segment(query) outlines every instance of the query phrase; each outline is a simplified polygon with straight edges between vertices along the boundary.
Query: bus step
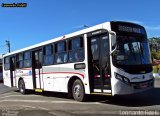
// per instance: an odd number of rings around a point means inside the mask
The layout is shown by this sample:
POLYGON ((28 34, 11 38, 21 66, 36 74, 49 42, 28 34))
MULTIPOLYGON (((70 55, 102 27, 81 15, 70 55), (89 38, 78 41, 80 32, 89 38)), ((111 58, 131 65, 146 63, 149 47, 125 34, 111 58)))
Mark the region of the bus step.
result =
POLYGON ((43 92, 43 90, 41 89, 35 89, 35 92, 43 92))
POLYGON ((91 95, 101 95, 108 96, 112 96, 112 94, 110 93, 91 93, 91 95))

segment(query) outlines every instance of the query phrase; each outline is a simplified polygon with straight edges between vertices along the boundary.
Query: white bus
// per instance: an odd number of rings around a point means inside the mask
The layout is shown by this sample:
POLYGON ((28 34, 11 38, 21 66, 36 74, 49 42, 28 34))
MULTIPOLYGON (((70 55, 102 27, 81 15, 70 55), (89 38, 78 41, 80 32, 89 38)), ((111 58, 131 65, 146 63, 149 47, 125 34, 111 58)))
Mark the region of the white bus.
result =
POLYGON ((3 78, 2 69, 2 56, 0 54, 0 82, 3 82, 3 78))
POLYGON ((144 91, 149 89, 153 87, 154 79, 153 79, 151 59, 149 46, 145 29, 141 26, 137 24, 126 22, 114 21, 106 22, 86 29, 53 39, 4 55, 3 60, 4 65, 3 72, 4 85, 11 87, 17 87, 22 94, 25 94, 27 90, 34 90, 38 92, 48 91, 69 93, 68 94, 78 101, 84 101, 87 94, 102 94, 114 96, 115 95, 122 95, 131 94, 144 91))
POLYGON ((0 82, 3 82, 3 78, 2 69, 2 65, 0 63, 0 82))

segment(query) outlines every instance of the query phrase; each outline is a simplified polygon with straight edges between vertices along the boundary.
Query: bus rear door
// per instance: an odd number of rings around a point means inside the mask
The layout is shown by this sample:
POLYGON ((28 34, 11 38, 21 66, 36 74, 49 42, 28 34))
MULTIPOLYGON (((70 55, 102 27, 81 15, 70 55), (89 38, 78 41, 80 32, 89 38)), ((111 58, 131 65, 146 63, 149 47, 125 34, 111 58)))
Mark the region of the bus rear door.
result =
POLYGON ((10 59, 10 73, 11 83, 11 87, 12 87, 16 86, 16 82, 15 69, 15 56, 11 56, 10 59))
POLYGON ((32 72, 33 82, 33 86, 35 90, 35 91, 40 92, 42 91, 43 87, 43 82, 42 67, 42 59, 43 53, 41 49, 37 50, 36 50, 32 52, 32 72))

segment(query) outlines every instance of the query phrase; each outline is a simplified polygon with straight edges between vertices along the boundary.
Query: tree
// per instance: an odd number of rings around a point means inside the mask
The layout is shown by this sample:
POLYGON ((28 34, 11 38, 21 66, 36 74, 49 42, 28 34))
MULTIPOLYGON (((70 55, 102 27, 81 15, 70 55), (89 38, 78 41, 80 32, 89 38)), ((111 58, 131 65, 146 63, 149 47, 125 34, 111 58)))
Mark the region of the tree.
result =
POLYGON ((153 37, 148 39, 150 44, 151 53, 152 59, 160 60, 160 37, 153 37))

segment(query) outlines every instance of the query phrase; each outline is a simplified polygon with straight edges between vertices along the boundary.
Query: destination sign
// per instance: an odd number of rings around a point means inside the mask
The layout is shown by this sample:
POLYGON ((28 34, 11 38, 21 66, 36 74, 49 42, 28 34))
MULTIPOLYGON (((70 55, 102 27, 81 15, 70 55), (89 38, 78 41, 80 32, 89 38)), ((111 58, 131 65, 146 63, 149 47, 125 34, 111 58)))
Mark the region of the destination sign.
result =
POLYGON ((141 28, 132 27, 121 25, 119 25, 118 28, 119 31, 129 32, 138 33, 140 34, 141 32, 141 28))
POLYGON ((115 31, 118 35, 121 34, 125 34, 140 35, 146 35, 146 31, 145 31, 144 27, 141 26, 137 24, 124 22, 111 22, 111 30, 115 31))

